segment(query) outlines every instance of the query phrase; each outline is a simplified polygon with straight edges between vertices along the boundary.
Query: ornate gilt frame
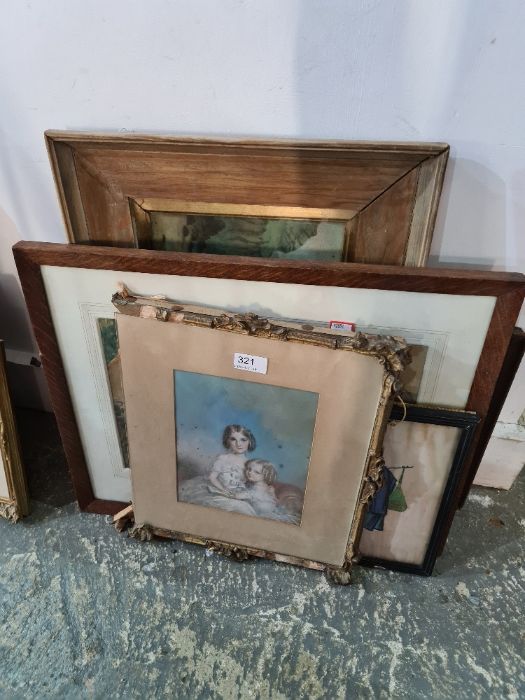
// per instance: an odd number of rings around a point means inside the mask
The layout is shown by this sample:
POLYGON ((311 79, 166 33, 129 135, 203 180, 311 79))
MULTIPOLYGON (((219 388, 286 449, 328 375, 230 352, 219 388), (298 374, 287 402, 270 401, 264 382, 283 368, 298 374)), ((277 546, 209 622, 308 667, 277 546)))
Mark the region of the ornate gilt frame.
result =
POLYGON ((391 336, 366 335, 362 333, 347 335, 296 323, 284 322, 277 324, 251 313, 245 314, 221 313, 201 307, 186 305, 159 297, 141 297, 133 295, 124 285, 120 285, 119 291, 112 297, 112 302, 121 314, 168 323, 173 323, 274 340, 281 342, 307 344, 340 351, 349 351, 377 359, 384 369, 380 399, 377 407, 365 465, 363 470, 357 503, 348 537, 344 564, 340 567, 331 566, 312 560, 206 538, 156 527, 146 522, 135 523, 130 532, 131 536, 142 541, 149 540, 154 535, 200 544, 238 560, 255 556, 326 571, 329 579, 336 583, 345 584, 350 582, 350 570, 358 552, 358 543, 367 506, 380 485, 383 466, 382 443, 393 399, 400 386, 398 379, 400 373, 410 361, 410 352, 403 338, 391 336))
POLYGON ((29 513, 29 503, 26 480, 21 457, 21 452, 8 387, 6 369, 6 361, 4 343, 0 340, 0 452, 5 473, 9 496, 8 498, 0 497, 0 515, 13 523, 29 513))

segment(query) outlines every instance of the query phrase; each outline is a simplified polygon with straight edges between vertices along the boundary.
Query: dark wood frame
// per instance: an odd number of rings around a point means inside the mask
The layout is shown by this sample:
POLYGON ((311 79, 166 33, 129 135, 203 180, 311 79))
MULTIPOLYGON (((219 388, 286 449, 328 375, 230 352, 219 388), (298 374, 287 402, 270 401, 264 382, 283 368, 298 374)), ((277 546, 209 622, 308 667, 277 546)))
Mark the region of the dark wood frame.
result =
MULTIPOLYGON (((525 295, 525 275, 514 273, 395 267, 391 266, 312 262, 175 253, 103 247, 24 242, 14 245, 15 259, 37 341, 39 345, 53 405, 79 504, 82 509, 91 512, 114 514, 126 504, 95 499, 89 477, 41 273, 41 265, 190 276, 375 289, 463 295, 486 295, 496 297, 495 307, 465 409, 477 412, 483 422, 489 408, 513 329, 525 295)), ((451 499, 447 523, 441 531, 445 538, 455 510, 459 505, 463 492, 470 487, 477 467, 468 456, 457 484, 457 490, 451 499)))
POLYGON ((279 210, 278 217, 291 218, 297 216, 346 220, 346 242, 343 259, 361 263, 422 266, 427 262, 450 147, 445 143, 212 139, 140 134, 83 133, 71 131, 46 131, 45 138, 69 241, 75 243, 148 248, 148 209, 162 211, 168 202, 194 205, 227 211, 232 205, 238 212, 259 207, 279 210))
MULTIPOLYGON (((489 408, 473 454, 472 462, 473 478, 474 479, 482 460, 504 404, 525 353, 525 332, 517 326, 513 332, 497 382, 489 408)), ((468 495, 468 488, 462 495, 461 506, 463 505, 468 495)))
POLYGON ((431 575, 437 558, 441 553, 441 544, 444 540, 443 530, 447 528, 450 509, 457 494, 457 487, 462 474, 463 465, 469 453, 469 449, 475 436, 480 419, 475 413, 408 404, 405 417, 404 410, 396 404, 392 409, 391 420, 397 421, 402 420, 460 428, 462 431, 430 538, 422 565, 407 563, 370 557, 362 557, 359 561, 361 565, 378 567, 401 572, 427 576, 431 575))

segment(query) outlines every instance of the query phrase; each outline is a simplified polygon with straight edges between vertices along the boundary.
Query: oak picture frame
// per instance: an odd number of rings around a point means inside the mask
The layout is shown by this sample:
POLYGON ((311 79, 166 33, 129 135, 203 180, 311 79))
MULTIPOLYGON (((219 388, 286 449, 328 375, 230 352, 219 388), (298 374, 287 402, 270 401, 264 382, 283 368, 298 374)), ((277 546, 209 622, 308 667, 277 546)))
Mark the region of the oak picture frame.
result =
MULTIPOLYGON (((249 280, 266 283, 300 285, 306 292, 310 286, 332 289, 382 290, 394 293, 400 290, 404 292, 441 295, 439 298, 480 296, 494 298, 493 310, 465 408, 479 414, 481 421, 485 418, 525 291, 525 277, 519 274, 422 268, 421 269, 359 264, 285 261, 196 254, 171 253, 90 246, 21 242, 14 246, 15 259, 34 330, 41 351, 52 400, 79 504, 82 509, 91 512, 115 514, 127 503, 95 498, 88 470, 43 278, 45 269, 80 269, 136 273, 159 274, 180 279, 249 280)), ((465 461, 442 533, 445 538, 453 515, 465 489, 469 488, 473 475, 469 458, 465 461)))
POLYGON ((141 134, 112 134, 49 130, 44 134, 69 242, 76 243, 151 248, 151 232, 148 220, 151 211, 191 211, 210 214, 227 212, 236 216, 264 216, 290 218, 326 218, 346 221, 343 260, 361 263, 422 266, 427 262, 449 151, 447 143, 265 140, 190 138, 141 134))

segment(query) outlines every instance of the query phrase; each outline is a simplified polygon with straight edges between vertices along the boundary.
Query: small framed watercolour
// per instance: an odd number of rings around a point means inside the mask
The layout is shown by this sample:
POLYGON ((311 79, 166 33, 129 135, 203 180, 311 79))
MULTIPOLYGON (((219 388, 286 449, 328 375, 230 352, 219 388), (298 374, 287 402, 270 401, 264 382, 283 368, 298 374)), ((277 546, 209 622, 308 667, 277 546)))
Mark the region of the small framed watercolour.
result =
POLYGON ((369 506, 359 547, 362 558, 361 563, 425 575, 431 575, 438 553, 441 531, 446 520, 446 515, 479 420, 476 414, 463 411, 455 411, 431 407, 408 405, 405 412, 396 404, 386 432, 384 443, 385 464, 383 485, 369 506))
POLYGON ((281 259, 337 261, 422 266, 427 261, 449 150, 447 144, 329 141, 226 140, 140 134, 107 134, 48 131, 45 139, 70 242, 184 252, 237 255, 281 259))
POLYGON ((6 362, 4 344, 0 340, 0 516, 14 522, 29 513, 29 503, 26 480, 21 458, 20 446, 10 399, 6 371, 6 362))
POLYGON ((278 325, 253 314, 228 314, 161 300, 137 298, 126 290, 114 297, 120 350, 128 432, 135 528, 216 547, 326 570, 336 579, 347 574, 354 556, 366 503, 373 496, 382 467, 381 442, 398 376, 409 359, 407 344, 400 338, 355 334, 347 336, 306 330, 297 324, 278 325), (234 359, 238 357, 263 367, 264 371, 247 371, 234 359))

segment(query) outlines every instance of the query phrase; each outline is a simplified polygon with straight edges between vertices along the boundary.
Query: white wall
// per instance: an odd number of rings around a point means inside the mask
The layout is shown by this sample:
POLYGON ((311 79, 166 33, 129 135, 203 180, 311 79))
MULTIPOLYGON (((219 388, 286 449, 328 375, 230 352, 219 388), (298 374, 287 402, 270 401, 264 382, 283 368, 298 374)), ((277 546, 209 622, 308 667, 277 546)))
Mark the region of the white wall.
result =
POLYGON ((518 0, 256 0, 29 0, 3 3, 0 31, 0 291, 4 311, 0 315, 0 336, 19 349, 31 350, 32 342, 10 252, 11 245, 19 239, 62 241, 66 240, 43 140, 44 129, 139 131, 190 134, 447 141, 453 148, 432 249, 431 264, 468 263, 493 269, 525 270, 525 167, 525 91, 523 87, 525 3, 518 0))

